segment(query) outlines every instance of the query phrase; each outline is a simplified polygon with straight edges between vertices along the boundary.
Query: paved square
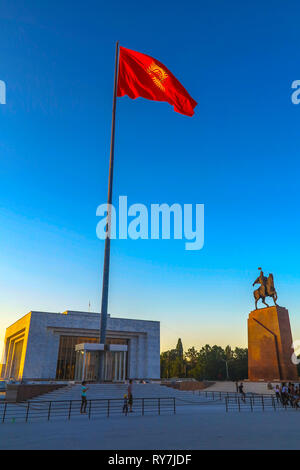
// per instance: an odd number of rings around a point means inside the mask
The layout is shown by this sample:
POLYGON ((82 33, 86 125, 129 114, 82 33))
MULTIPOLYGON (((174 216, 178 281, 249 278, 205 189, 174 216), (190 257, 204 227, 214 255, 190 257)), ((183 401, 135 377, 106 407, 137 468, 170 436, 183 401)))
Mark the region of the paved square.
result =
POLYGON ((215 405, 201 406, 181 407, 176 415, 116 416, 109 418, 95 418, 90 420, 85 416, 75 418, 70 421, 61 421, 18 423, 7 423, 0 426, 0 449, 113 449, 117 450, 134 449, 171 449, 175 450, 188 449, 300 449, 299 434, 300 412, 290 411, 243 412, 239 413, 235 411, 226 413, 222 406, 215 405))

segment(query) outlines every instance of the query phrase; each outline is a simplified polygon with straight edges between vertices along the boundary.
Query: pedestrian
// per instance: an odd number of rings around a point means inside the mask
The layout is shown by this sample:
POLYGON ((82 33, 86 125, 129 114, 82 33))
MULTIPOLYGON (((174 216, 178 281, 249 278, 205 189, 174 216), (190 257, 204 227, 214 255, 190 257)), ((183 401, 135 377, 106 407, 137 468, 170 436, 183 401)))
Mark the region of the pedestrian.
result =
POLYGON ((279 385, 276 385, 275 392, 275 394, 276 398, 278 404, 280 401, 281 396, 279 395, 281 395, 279 385))
POLYGON ((283 406, 286 406, 288 403, 289 396, 288 393, 288 388, 285 382, 283 382, 282 385, 281 390, 281 394, 282 402, 283 406))
POLYGON ((295 407, 298 408, 299 408, 300 396, 300 392, 299 387, 296 387, 295 390, 295 407))
POLYGON ((245 394, 243 388, 243 383, 241 382, 239 386, 239 391, 241 395, 243 402, 245 402, 245 394))
POLYGON ((133 402, 132 385, 132 379, 129 380, 128 391, 128 403, 130 410, 128 411, 132 412, 133 410, 132 411, 133 402))
POLYGON ((128 401, 126 393, 124 396, 123 412, 123 414, 124 412, 127 417, 128 411, 128 401))
POLYGON ((81 414, 85 414, 86 413, 87 401, 87 393, 88 387, 86 387, 86 382, 84 381, 82 382, 81 393, 81 407, 80 412, 81 414))

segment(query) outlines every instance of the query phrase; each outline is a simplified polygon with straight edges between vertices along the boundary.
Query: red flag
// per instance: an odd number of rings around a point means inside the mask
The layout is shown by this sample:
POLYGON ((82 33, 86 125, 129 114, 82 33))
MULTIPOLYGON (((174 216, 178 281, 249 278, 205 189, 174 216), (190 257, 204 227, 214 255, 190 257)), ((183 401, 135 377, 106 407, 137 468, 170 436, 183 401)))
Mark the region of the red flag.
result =
POLYGON ((197 102, 190 96, 186 90, 170 71, 161 63, 152 57, 126 48, 120 47, 119 60, 119 71, 117 96, 120 97, 127 95, 133 99, 138 97, 142 97, 150 100, 167 102, 173 106, 176 112, 189 116, 193 116, 197 102))

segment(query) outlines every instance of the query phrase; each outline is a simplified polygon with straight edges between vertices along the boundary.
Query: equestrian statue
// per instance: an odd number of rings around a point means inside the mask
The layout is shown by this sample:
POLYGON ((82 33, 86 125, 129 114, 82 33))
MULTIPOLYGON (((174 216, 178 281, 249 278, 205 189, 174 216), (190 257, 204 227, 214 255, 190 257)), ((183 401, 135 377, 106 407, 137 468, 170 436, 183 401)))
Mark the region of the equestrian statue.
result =
POLYGON ((260 270, 260 274, 253 284, 253 286, 256 284, 260 284, 260 287, 253 292, 254 297, 255 301, 255 307, 257 310, 257 303, 259 299, 262 299, 262 302, 268 307, 270 306, 265 302, 265 298, 269 296, 270 297, 272 297, 274 302, 275 306, 277 306, 277 294, 275 289, 274 284, 273 274, 269 274, 268 278, 264 276, 262 269, 263 268, 257 268, 260 270))

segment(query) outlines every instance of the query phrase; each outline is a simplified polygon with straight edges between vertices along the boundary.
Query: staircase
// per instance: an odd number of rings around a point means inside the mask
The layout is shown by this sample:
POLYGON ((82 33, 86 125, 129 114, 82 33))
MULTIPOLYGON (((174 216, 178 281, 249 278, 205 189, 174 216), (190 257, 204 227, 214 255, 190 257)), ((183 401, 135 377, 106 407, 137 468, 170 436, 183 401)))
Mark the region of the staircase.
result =
MULTIPOLYGON (((269 390, 266 382, 253 382, 243 381, 244 388, 244 392, 246 393, 263 394, 274 395, 274 391, 275 387, 279 383, 273 383, 274 390, 269 390)), ((205 389, 205 391, 227 392, 236 392, 236 387, 235 382, 230 381, 226 382, 225 380, 221 382, 216 382, 211 386, 205 389)), ((240 380, 238 383, 240 384, 240 380)))
MULTIPOLYGON (((211 401, 210 398, 203 397, 198 395, 197 391, 183 391, 174 389, 170 387, 150 383, 144 384, 137 384, 133 383, 133 398, 171 398, 175 397, 177 401, 184 403, 201 403, 211 401)), ((123 399, 124 395, 127 394, 128 384, 87 384, 88 389, 87 394, 87 400, 104 399, 123 399)), ((75 384, 47 393, 33 399, 33 401, 46 401, 77 400, 81 400, 81 384, 75 384)))

